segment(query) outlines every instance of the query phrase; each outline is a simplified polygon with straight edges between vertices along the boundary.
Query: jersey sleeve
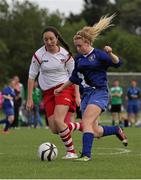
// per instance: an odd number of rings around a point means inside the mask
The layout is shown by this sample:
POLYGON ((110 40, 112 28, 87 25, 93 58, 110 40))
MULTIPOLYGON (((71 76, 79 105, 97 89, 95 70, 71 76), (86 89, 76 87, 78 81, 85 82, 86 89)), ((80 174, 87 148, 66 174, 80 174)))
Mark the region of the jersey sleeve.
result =
POLYGON ((70 77, 74 68, 74 61, 73 57, 69 55, 66 62, 65 63, 69 76, 70 77))
POLYGON ((131 98, 131 93, 130 88, 128 88, 127 92, 127 96, 130 100, 131 98))
POLYGON ((78 72, 77 65, 77 58, 75 61, 75 65, 71 75, 69 79, 72 83, 79 85, 80 85, 83 80, 82 79, 79 75, 81 73, 78 72))
POLYGON ((123 93, 123 89, 124 88, 120 87, 120 94, 122 97, 123 93))
POLYGON ((139 99, 141 96, 141 89, 139 87, 138 89, 138 93, 137 94, 139 99))
POLYGON ((98 50, 100 51, 97 52, 100 60, 106 65, 107 65, 107 67, 111 66, 116 68, 120 66, 121 66, 122 62, 120 58, 119 57, 119 62, 115 64, 116 63, 113 63, 111 58, 106 52, 98 50))
POLYGON ((4 88, 2 92, 2 95, 9 95, 9 93, 8 88, 4 88))
POLYGON ((35 79, 39 72, 41 64, 39 60, 35 54, 34 54, 32 58, 32 59, 29 70, 29 78, 31 79, 35 79))

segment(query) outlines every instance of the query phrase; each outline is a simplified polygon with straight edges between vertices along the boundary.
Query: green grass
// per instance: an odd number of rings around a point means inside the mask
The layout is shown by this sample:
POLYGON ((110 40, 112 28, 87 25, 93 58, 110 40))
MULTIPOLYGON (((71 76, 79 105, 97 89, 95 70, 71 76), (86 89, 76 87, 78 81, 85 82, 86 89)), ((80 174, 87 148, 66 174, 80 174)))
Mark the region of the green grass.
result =
MULTIPOLYGON (((92 151, 93 156, 93 160, 88 162, 76 162, 72 160, 62 160, 61 158, 65 153, 65 149, 60 139, 57 135, 53 135, 50 130, 42 129, 34 129, 22 128, 18 130, 11 130, 11 133, 7 135, 0 134, 0 179, 4 178, 7 179, 9 178, 14 179, 62 179, 125 179, 136 179, 141 178, 141 128, 126 128, 125 131, 128 137, 129 141, 129 145, 127 148, 123 147, 121 143, 115 136, 105 137, 98 140, 95 140, 92 151), (45 142, 50 142, 54 143, 57 147, 59 152, 57 159, 53 161, 49 162, 40 160, 37 155, 37 150, 40 144, 45 142), (126 150, 128 152, 123 152, 126 150)), ((76 131, 73 135, 74 143, 77 151, 81 151, 81 133, 76 131)))

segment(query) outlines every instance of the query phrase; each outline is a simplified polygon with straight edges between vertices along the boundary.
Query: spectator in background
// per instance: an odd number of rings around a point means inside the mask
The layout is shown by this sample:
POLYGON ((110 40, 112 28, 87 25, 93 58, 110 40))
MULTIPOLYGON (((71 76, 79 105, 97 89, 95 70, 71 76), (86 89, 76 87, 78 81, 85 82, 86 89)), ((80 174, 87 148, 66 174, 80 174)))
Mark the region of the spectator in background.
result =
POLYGON ((41 116, 44 115, 45 121, 45 128, 48 129, 49 127, 48 119, 45 112, 44 102, 43 98, 42 101, 40 103, 40 112, 41 116))
POLYGON ((3 98, 3 110, 6 117, 4 117, 6 118, 2 120, 1 119, 0 124, 5 124, 5 126, 3 132, 5 134, 7 134, 11 124, 13 123, 14 119, 14 99, 16 95, 14 90, 16 85, 16 81, 14 79, 10 79, 8 83, 8 86, 4 88, 2 92, 3 98))
POLYGON ((32 93, 34 106, 31 112, 31 116, 32 116, 31 118, 34 125, 34 128, 36 128, 39 123, 40 127, 41 127, 43 126, 42 121, 42 119, 39 111, 40 105, 42 98, 42 94, 40 88, 38 88, 38 82, 36 81, 35 80, 34 85, 33 91, 32 93))
POLYGON ((19 76, 15 75, 17 76, 14 76, 13 78, 16 82, 15 92, 16 96, 14 102, 15 111, 14 109, 15 114, 15 118, 14 121, 12 125, 12 127, 17 128, 19 125, 19 114, 20 108, 22 105, 25 97, 24 92, 25 94, 23 85, 24 84, 20 83, 20 79, 19 76))
POLYGON ((133 123, 137 123, 138 119, 138 115, 140 108, 139 110, 139 105, 141 94, 141 90, 138 86, 137 88, 137 81, 135 80, 131 80, 130 85, 130 86, 127 91, 127 107, 128 119, 131 127, 133 123))
POLYGON ((120 126, 122 126, 121 115, 122 99, 123 92, 122 87, 119 86, 119 80, 114 80, 113 85, 110 89, 111 101, 111 109, 112 121, 112 125, 115 125, 116 117, 117 114, 118 116, 118 122, 120 126))

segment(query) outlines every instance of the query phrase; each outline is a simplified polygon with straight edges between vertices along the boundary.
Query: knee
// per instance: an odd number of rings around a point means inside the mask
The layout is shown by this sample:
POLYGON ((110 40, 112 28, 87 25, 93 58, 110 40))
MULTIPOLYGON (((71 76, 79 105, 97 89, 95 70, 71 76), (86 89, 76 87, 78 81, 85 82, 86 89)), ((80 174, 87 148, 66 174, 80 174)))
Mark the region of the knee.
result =
POLYGON ((58 131, 50 129, 52 130, 50 131, 54 134, 58 134, 58 131))
POLYGON ((14 121, 14 117, 9 117, 8 120, 11 125, 14 121))
POLYGON ((103 134, 103 129, 99 127, 95 128, 92 130, 94 131, 94 135, 96 138, 100 138, 103 134))
POLYGON ((50 129, 53 134, 58 134, 58 131, 56 127, 54 126, 55 127, 49 126, 50 129))

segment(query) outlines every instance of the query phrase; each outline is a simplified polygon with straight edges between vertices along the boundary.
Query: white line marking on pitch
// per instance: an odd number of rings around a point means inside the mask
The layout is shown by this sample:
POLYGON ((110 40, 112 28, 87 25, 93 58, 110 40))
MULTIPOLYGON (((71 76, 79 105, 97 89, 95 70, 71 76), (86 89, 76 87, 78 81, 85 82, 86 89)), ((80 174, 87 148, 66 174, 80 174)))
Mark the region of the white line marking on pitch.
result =
POLYGON ((130 153, 131 151, 132 150, 121 148, 95 148, 99 150, 104 150, 102 151, 107 150, 112 151, 110 150, 114 151, 116 152, 95 152, 95 154, 100 155, 114 155, 121 154, 130 153))

